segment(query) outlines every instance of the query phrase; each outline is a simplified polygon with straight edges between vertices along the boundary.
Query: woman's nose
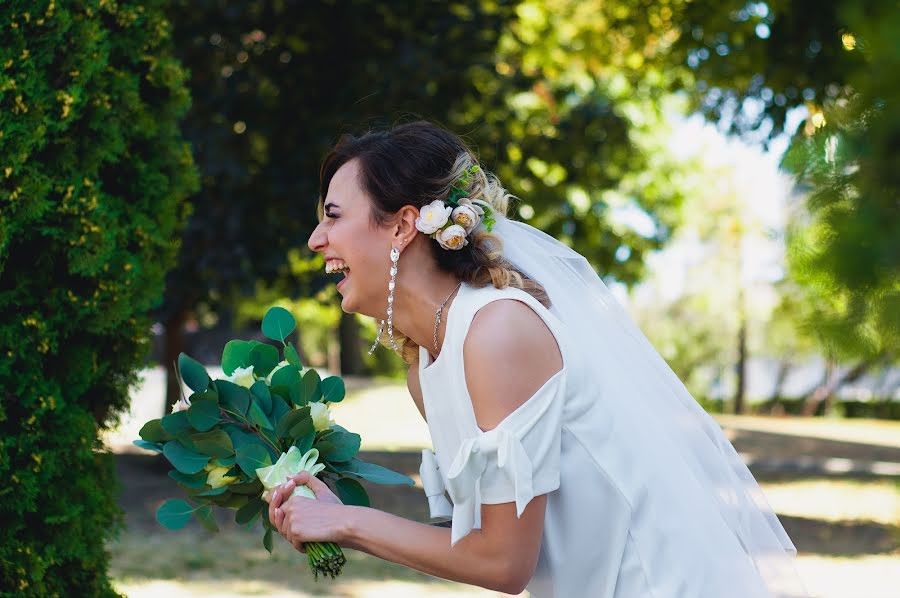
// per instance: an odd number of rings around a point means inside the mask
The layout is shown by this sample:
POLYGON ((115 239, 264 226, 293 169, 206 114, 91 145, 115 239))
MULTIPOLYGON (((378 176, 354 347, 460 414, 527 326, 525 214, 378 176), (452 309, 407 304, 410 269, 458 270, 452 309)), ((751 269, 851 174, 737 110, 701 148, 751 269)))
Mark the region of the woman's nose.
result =
POLYGON ((308 247, 315 252, 322 252, 324 249, 326 241, 326 236, 320 223, 314 230, 310 236, 308 242, 308 247))

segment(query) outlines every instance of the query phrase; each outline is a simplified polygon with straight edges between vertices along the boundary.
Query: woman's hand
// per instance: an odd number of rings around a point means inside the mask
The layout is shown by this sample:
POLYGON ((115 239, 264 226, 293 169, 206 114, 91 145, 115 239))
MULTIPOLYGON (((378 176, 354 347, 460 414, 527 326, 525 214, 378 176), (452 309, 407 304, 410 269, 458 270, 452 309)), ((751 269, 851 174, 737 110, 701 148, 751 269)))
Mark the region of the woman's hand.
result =
POLYGON ((312 541, 330 541, 340 544, 343 539, 347 516, 346 508, 325 483, 304 471, 290 477, 289 481, 274 490, 269 498, 269 519, 283 537, 298 550, 303 552, 302 543, 312 541), (315 500, 299 496, 290 497, 295 487, 306 485, 316 496, 315 500))

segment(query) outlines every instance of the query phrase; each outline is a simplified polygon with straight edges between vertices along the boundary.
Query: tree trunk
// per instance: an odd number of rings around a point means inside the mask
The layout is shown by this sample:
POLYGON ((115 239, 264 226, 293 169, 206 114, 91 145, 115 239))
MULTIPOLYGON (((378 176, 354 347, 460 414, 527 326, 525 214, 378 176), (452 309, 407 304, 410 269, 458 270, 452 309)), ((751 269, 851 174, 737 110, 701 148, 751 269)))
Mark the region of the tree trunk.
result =
POLYGON ((743 414, 745 410, 746 376, 747 360, 747 325, 746 316, 742 310, 740 316, 740 321, 738 333, 738 359, 736 365, 736 387, 733 401, 735 414, 743 414))
POLYGON ((880 362, 884 357, 861 361, 842 376, 833 376, 837 364, 830 359, 826 366, 826 376, 822 384, 809 394, 804 402, 803 415, 810 416, 815 414, 820 404, 824 402, 826 410, 829 406, 828 401, 833 397, 834 393, 847 383, 855 381, 863 375, 874 365, 880 362))
POLYGON ((365 373, 360 340, 360 327, 355 315, 342 312, 339 324, 340 354, 340 371, 341 375, 362 375, 365 373))
POLYGON ((187 315, 185 310, 176 310, 171 317, 164 322, 164 353, 163 358, 166 369, 166 399, 163 416, 170 413, 172 407, 181 397, 181 389, 175 366, 179 355, 184 349, 184 327, 187 315))

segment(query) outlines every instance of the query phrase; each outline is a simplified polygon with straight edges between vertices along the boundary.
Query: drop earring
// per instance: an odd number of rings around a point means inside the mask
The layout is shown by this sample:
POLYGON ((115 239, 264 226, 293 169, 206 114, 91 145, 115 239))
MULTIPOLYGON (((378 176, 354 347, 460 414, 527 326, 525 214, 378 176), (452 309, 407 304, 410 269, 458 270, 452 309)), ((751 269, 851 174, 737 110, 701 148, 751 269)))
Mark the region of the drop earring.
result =
MULTIPOLYGON (((395 341, 393 334, 393 314, 394 292, 396 285, 396 277, 398 270, 398 264, 400 253, 398 248, 392 247, 390 254, 391 265, 390 272, 390 280, 388 286, 387 324, 388 328, 388 334, 391 345, 396 352, 400 354, 400 350, 395 341)), ((384 328, 385 321, 381 320, 376 339, 368 353, 371 355, 377 347, 381 338, 384 328)))

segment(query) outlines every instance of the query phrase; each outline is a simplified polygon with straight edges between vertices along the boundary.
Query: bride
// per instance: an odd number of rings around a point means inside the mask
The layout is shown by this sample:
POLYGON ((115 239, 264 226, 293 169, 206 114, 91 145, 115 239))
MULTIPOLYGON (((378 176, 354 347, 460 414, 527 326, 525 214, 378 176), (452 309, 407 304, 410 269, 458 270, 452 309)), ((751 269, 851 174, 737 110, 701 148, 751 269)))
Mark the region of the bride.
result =
POLYGON ((343 312, 368 314, 382 321, 378 338, 409 363, 408 390, 429 426, 435 452, 424 450, 421 474, 433 518, 450 519, 449 527, 415 522, 370 508, 343 505, 323 482, 302 472, 271 497, 269 519, 299 551, 306 541, 331 541, 429 574, 512 594, 526 590, 537 597, 671 597, 738 598, 805 595, 793 567, 794 548, 754 480, 714 421, 704 412, 619 305, 583 257, 536 229, 504 217, 509 196, 456 135, 427 122, 416 122, 341 140, 325 159, 321 172, 320 222, 308 241, 311 249, 324 255, 327 271, 345 274, 338 285, 343 312), (310 486, 318 500, 289 496, 295 484, 310 486))

